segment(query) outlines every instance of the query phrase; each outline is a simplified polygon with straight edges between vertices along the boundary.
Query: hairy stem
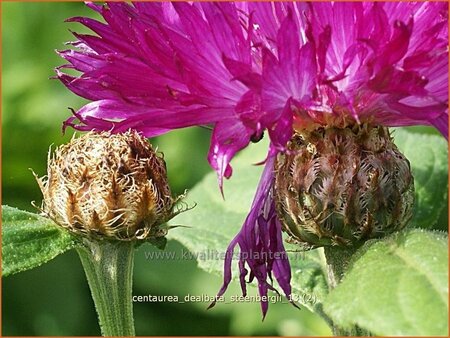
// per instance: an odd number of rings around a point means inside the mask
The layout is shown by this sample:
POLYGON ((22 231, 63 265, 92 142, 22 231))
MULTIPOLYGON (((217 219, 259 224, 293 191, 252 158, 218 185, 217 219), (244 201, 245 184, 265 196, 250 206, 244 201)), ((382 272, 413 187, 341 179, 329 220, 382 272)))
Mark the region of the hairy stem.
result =
MULTIPOLYGON (((327 270, 328 282, 330 289, 334 289, 341 281, 344 275, 348 268, 349 263, 352 256, 355 252, 357 248, 349 247, 351 248, 343 247, 325 246, 324 251, 327 264, 327 270)), ((336 336, 367 336, 371 334, 356 326, 349 329, 344 329, 340 327, 333 323, 332 328, 333 334, 336 336)))
POLYGON ((96 309, 99 319, 100 328, 103 336, 135 336, 132 303, 132 274, 133 268, 134 246, 134 242, 120 242, 98 241, 85 239, 83 247, 77 250, 84 268, 96 309))
POLYGON ((331 289, 335 288, 343 278, 344 274, 348 267, 349 262, 356 249, 350 248, 346 248, 330 246, 326 246, 324 249, 327 265, 328 282, 331 289))

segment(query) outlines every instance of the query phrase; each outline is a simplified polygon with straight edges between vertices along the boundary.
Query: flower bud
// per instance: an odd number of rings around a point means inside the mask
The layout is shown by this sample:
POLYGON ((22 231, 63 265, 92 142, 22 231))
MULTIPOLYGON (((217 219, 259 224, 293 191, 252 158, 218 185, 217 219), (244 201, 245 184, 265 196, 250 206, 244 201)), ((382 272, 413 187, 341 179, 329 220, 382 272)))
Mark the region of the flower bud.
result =
POLYGON ((96 133, 90 132, 78 138, 73 138, 69 144, 58 147, 51 158, 49 153, 47 176, 41 178, 36 177, 44 197, 41 211, 59 225, 75 233, 120 240, 128 240, 152 238, 163 236, 168 232, 161 226, 177 214, 173 209, 175 203, 168 184, 165 162, 161 155, 156 153, 145 139, 136 132, 130 131, 122 134, 113 134, 106 132, 96 133))
POLYGON ((275 195, 277 214, 282 222, 284 231, 290 235, 290 240, 307 248, 311 248, 330 245, 353 245, 371 238, 380 237, 403 228, 411 218, 414 199, 414 183, 408 160, 402 155, 395 145, 386 127, 366 125, 343 128, 327 127, 295 134, 289 143, 287 153, 278 155, 275 167, 275 195))

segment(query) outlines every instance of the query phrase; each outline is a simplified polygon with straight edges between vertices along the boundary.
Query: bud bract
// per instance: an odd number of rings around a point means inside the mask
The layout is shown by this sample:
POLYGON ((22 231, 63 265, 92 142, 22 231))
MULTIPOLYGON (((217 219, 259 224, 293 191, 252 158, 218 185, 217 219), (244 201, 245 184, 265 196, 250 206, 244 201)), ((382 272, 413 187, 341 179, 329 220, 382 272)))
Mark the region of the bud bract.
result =
POLYGON ((120 240, 128 240, 152 238, 164 236, 167 230, 161 226, 178 213, 173 211, 175 202, 172 197, 168 182, 165 162, 161 154, 155 152, 147 140, 134 131, 118 134, 104 132, 98 133, 90 132, 78 138, 73 138, 69 144, 58 147, 53 156, 49 155, 47 176, 37 179, 44 197, 42 211, 59 225, 73 232, 88 235, 120 240))
POLYGON ((288 233, 292 241, 308 248, 330 245, 352 245, 371 238, 381 237, 404 227, 412 216, 412 208, 414 200, 414 185, 409 163, 393 142, 388 129, 382 126, 373 126, 365 124, 345 128, 329 127, 321 128, 311 131, 297 132, 289 142, 287 151, 283 154, 278 155, 275 167, 275 196, 277 213, 283 225, 284 231, 288 233))

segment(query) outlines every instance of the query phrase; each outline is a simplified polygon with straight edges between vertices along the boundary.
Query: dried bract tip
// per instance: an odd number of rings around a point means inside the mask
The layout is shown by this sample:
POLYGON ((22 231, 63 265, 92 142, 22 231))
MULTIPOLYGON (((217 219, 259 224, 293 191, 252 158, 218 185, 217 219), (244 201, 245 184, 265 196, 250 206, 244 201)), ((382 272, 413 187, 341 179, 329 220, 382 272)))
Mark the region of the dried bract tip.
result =
POLYGON ((276 166, 275 196, 278 216, 282 222, 284 230, 290 235, 292 241, 306 248, 311 248, 329 245, 354 245, 371 238, 381 237, 404 227, 412 216, 412 208, 414 200, 414 183, 408 160, 402 155, 393 142, 386 127, 365 125, 343 128, 329 127, 296 134, 289 143, 287 153, 278 155, 276 166))
POLYGON ((172 198, 167 179, 166 166, 161 154, 156 153, 145 139, 136 132, 130 131, 122 134, 113 134, 106 132, 98 133, 90 132, 78 138, 73 138, 69 144, 58 147, 52 157, 49 156, 47 176, 37 179, 44 197, 42 211, 59 225, 75 233, 120 240, 130 240, 160 237, 166 235, 167 229, 161 226, 181 211, 173 211, 176 200, 172 198))

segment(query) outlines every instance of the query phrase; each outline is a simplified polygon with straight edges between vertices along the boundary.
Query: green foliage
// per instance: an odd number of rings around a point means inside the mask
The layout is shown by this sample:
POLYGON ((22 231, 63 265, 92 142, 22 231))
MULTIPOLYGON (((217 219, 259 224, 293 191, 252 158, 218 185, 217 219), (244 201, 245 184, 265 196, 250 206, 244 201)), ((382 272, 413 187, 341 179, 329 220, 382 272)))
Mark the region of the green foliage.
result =
POLYGON ((396 129, 394 133, 395 142, 399 148, 410 161, 415 183, 415 210, 413 218, 410 222, 411 226, 429 229, 434 228, 436 229, 447 230, 448 223, 445 219, 448 214, 448 149, 446 140, 440 135, 412 133, 403 129, 396 129))
POLYGON ((343 280, 330 294, 325 303, 325 310, 337 324, 345 328, 355 324, 377 335, 410 335, 448 335, 448 260, 447 235, 442 232, 415 229, 401 232, 379 241, 369 241, 356 253, 352 264, 343 280))
MULTIPOLYGON (((357 252, 343 282, 328 295, 323 256, 319 250, 299 253, 295 246, 287 244, 292 268, 292 285, 294 298, 305 307, 320 314, 326 319, 330 316, 333 321, 344 328, 357 325, 378 335, 415 334, 446 334, 448 329, 446 320, 448 308, 446 282, 448 278, 446 236, 442 233, 419 230, 409 230, 379 241, 370 241, 357 252)), ((191 252, 199 267, 208 272, 222 276, 223 262, 220 257, 233 237, 239 230, 247 214, 262 171, 262 166, 251 165, 264 158, 268 143, 263 141, 242 152, 233 162, 234 172, 233 179, 225 184, 225 201, 220 194, 215 173, 210 173, 190 192, 186 201, 190 205, 197 203, 198 207, 177 217, 170 226, 183 225, 169 231, 169 238, 179 241, 191 252)), ((421 134, 399 129, 395 133, 396 143, 410 160, 416 183, 416 211, 411 225, 424 228, 446 228, 446 221, 442 222, 447 196, 447 148, 445 142, 438 136, 431 134, 421 134)), ((3 231, 3 275, 7 275, 37 267, 76 245, 72 236, 45 218, 32 213, 5 206, 2 213, 3 231)), ((162 250, 167 242, 150 243, 162 250)), ((239 276, 234 263, 234 277, 239 276)), ((221 286, 219 280, 215 288, 221 286)))
MULTIPOLYGON (((251 165, 264 159, 267 148, 267 142, 260 142, 240 154, 233 163, 234 174, 231 180, 225 183, 225 201, 218 190, 216 173, 209 173, 188 195, 186 202, 190 205, 197 202, 197 207, 190 211, 177 216, 172 222, 184 225, 189 227, 173 229, 169 233, 169 237, 179 241, 196 255, 199 266, 206 271, 222 275, 223 271, 223 260, 214 257, 214 253, 224 253, 230 241, 238 232, 248 213, 263 167, 251 165)), ((287 245, 287 250, 293 251, 289 253, 293 276, 292 283, 294 297, 307 308, 320 310, 321 303, 327 292, 327 286, 322 267, 319 251, 295 252, 297 248, 292 245, 287 245)), ((236 278, 239 274, 234 263, 234 277, 236 278)))
POLYGON ((75 246, 76 242, 68 232, 61 229, 48 219, 29 212, 21 211, 15 208, 4 206, 2 208, 2 257, 3 277, 36 267, 45 263, 75 246))
MULTIPOLYGON (((326 301, 328 313, 340 323, 347 326, 357 324, 378 334, 397 334, 443 333, 446 329, 446 303, 442 302, 447 272, 446 245, 443 234, 414 230, 384 240, 370 242, 372 246, 361 258, 362 264, 356 262, 344 284, 345 296, 339 287, 327 298, 328 288, 324 274, 323 261, 318 249, 301 255, 294 252, 290 253, 293 276, 292 283, 294 294, 313 294, 317 300, 316 304, 304 303, 306 307, 323 315, 322 302, 326 301), (409 319, 409 311, 405 319, 402 313, 404 306, 414 306, 415 316, 413 321, 421 321, 420 316, 429 318, 426 323, 413 325, 409 319), (428 290, 428 278, 438 278, 440 289, 437 294, 435 289, 428 290), (367 311, 358 314, 358 304, 365 299, 366 292, 369 296, 364 304, 367 311), (379 279, 373 278, 368 272, 363 276, 357 266, 379 275, 379 279), (392 271, 391 284, 385 283, 383 279, 388 271, 392 271), (399 315, 387 318, 386 308, 399 315), (427 266, 431 269, 428 275, 422 275, 427 266), (354 321, 350 318, 358 318, 356 314, 365 319, 354 321), (398 290, 402 290, 401 299, 397 297, 398 290), (351 283, 359 289, 345 286, 351 283), (370 317, 369 309, 373 310, 374 315, 370 317), (371 262, 364 259, 368 254, 371 262), (361 293, 354 297, 355 290, 361 293), (402 285, 395 283, 400 282, 400 272, 402 285), (368 283, 364 289, 360 286, 368 283), (407 259, 408 264, 400 259, 407 259), (411 326, 404 326, 405 321, 411 326), (380 321, 386 325, 379 325, 380 321)), ((188 205, 195 202, 199 205, 193 210, 179 216, 173 222, 190 227, 175 229, 169 233, 169 237, 178 240, 192 252, 201 254, 197 259, 199 267, 211 273, 222 274, 223 261, 211 259, 202 259, 201 253, 215 251, 224 252, 229 242, 239 230, 248 212, 263 167, 250 165, 264 158, 267 145, 264 141, 244 151, 233 162, 234 173, 232 179, 225 183, 225 201, 220 197, 214 172, 209 174, 188 195, 188 205)), ((445 141, 441 136, 432 134, 423 134, 398 128, 395 132, 396 144, 409 159, 415 177, 416 197, 415 213, 411 226, 426 228, 447 228, 447 221, 442 221, 447 201, 447 147, 445 141), (440 223, 436 224, 440 216, 440 223)), ((295 251, 295 247, 287 244, 287 249, 295 251)), ((234 277, 238 276, 235 266, 234 277)))

